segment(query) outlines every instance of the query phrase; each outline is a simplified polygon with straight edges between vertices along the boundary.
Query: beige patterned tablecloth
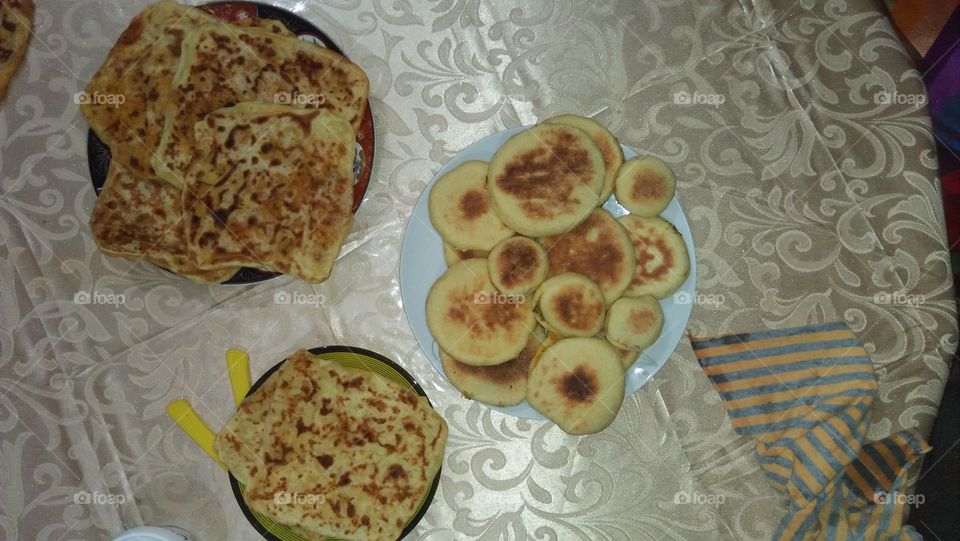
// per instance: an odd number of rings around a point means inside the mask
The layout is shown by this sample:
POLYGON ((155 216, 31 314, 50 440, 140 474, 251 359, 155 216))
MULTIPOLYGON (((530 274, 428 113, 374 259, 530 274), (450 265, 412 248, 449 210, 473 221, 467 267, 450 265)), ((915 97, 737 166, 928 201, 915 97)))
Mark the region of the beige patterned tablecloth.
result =
POLYGON ((428 364, 405 320, 398 285, 398 254, 406 221, 425 184, 447 159, 479 137, 566 111, 597 117, 631 148, 663 157, 678 172, 678 196, 692 225, 699 275, 690 332, 701 335, 843 320, 858 334, 875 360, 881 384, 870 437, 912 426, 929 432, 958 335, 931 130, 920 77, 874 0, 575 1, 387 0, 277 1, 328 31, 370 75, 378 143, 373 182, 330 281, 315 288, 285 277, 248 287, 200 287, 149 266, 106 257, 96 250, 87 223, 95 197, 87 172, 86 127, 74 100, 143 1, 38 0, 36 34, 0 114, 0 540, 99 540, 141 523, 182 525, 203 540, 257 540, 233 499, 225 475, 165 416, 166 403, 186 396, 216 430, 234 411, 222 355, 230 346, 250 350, 255 377, 297 348, 329 344, 355 345, 379 351, 402 364, 421 382, 451 427, 440 489, 412 539, 768 539, 784 509, 757 466, 750 442, 737 437, 685 339, 649 385, 628 399, 613 426, 596 436, 571 438, 550 424, 517 420, 464 399, 428 364), (274 305, 276 292, 317 293, 324 305, 274 305))

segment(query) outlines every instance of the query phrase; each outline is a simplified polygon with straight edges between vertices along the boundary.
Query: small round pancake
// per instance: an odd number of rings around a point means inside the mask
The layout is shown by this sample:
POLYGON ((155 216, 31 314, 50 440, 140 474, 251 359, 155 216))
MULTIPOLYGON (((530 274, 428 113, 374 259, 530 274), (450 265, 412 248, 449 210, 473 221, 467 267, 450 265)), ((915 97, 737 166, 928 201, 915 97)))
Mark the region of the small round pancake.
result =
POLYGON ((446 377, 466 398, 497 406, 509 406, 517 404, 524 400, 526 396, 529 367, 534 355, 547 335, 542 328, 536 327, 529 337, 526 345, 516 358, 499 365, 481 367, 468 365, 460 362, 441 350, 440 357, 446 377))
POLYGON ((565 234, 544 238, 542 242, 547 251, 551 276, 568 272, 576 272, 589 278, 601 288, 608 304, 621 296, 630 284, 636 268, 636 258, 634 249, 624 228, 605 209, 595 209, 584 222, 565 234))
POLYGON ((460 362, 474 366, 489 366, 503 363, 516 357, 525 346, 535 323, 531 303, 524 298, 505 295, 496 290, 490 280, 485 259, 470 259, 450 267, 433 285, 426 300, 426 316, 428 328, 440 347, 460 362))
POLYGON ((659 217, 645 218, 626 214, 617 220, 626 230, 636 253, 636 265, 632 280, 624 295, 634 297, 644 295, 651 295, 659 299, 665 298, 678 288, 688 276, 690 268, 689 256, 683 238, 673 225, 659 217))
POLYGON ((604 181, 605 170, 602 155, 587 133, 577 128, 562 124, 541 124, 515 135, 499 148, 490 163, 487 175, 487 186, 495 212, 507 226, 526 236, 537 237, 557 234, 570 229, 587 217, 592 209, 597 206, 604 181))
POLYGON ((488 251, 482 250, 467 250, 465 251, 457 250, 445 242, 443 251, 444 255, 444 259, 448 267, 455 265, 455 264, 468 259, 479 258, 487 258, 489 253, 488 251))
POLYGON ((549 278, 541 284, 534 297, 535 313, 540 321, 551 333, 563 336, 594 336, 602 329, 606 305, 602 290, 593 282, 584 276, 576 273, 565 273, 549 278))
POLYGON ((606 320, 605 337, 614 346, 622 350, 641 351, 654 343, 662 331, 664 320, 661 308, 657 300, 653 296, 645 295, 640 297, 625 297, 617 300, 610 306, 606 320))
POLYGON ((586 132, 591 138, 602 154, 605 167, 605 174, 604 185, 599 196, 599 205, 603 204, 610 196, 613 191, 617 174, 624 161, 621 145, 614 135, 601 124, 593 119, 573 114, 565 114, 548 119, 543 123, 552 123, 567 124, 578 128, 586 132))
POLYGON ((438 179, 430 191, 428 205, 430 220, 437 231, 446 243, 458 250, 481 250, 488 251, 502 239, 512 236, 513 232, 493 212, 486 187, 487 163, 480 161, 468 161, 438 179))
POLYGON ((531 370, 528 383, 527 398, 530 405, 555 423, 567 433, 576 435, 596 433, 608 426, 617 415, 624 397, 624 373, 618 353, 608 342, 597 338, 567 338, 558 341, 545 349, 531 370))
POLYGON ((676 187, 676 179, 671 169, 660 159, 650 156, 644 156, 631 159, 625 162, 618 173, 615 184, 616 198, 621 205, 635 215, 647 217, 659 215, 669 204, 675 195, 676 187))
POLYGON ((488 268, 492 282, 497 289, 504 294, 515 295, 526 293, 532 291, 546 278, 548 270, 548 261, 546 252, 541 245, 531 239, 521 236, 515 236, 502 241, 493 248, 488 257, 488 268))

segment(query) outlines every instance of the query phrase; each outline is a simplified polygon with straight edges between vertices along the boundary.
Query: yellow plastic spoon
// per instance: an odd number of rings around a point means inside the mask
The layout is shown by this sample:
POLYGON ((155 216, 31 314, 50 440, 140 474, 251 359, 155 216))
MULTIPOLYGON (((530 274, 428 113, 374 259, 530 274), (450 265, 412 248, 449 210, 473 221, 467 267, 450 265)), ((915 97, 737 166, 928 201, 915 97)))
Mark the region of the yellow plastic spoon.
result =
POLYGON ((168 404, 166 408, 167 413, 184 432, 223 469, 227 469, 219 459, 214 448, 214 443, 216 435, 199 416, 190 403, 183 399, 178 399, 168 404))
POLYGON ((235 403, 238 407, 251 387, 251 379, 249 365, 249 357, 246 351, 235 349, 228 349, 226 353, 226 363, 235 403))

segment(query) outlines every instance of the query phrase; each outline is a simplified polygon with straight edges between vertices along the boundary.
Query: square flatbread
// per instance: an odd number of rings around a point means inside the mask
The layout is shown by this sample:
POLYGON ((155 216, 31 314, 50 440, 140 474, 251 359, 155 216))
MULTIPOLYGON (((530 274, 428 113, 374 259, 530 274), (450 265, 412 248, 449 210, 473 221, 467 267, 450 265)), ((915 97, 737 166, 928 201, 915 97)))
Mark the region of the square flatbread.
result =
POLYGON ((317 539, 327 536, 340 539, 373 540, 396 539, 409 519, 416 513, 427 494, 442 460, 446 437, 446 423, 412 391, 373 373, 350 368, 300 352, 286 362, 293 368, 278 376, 261 441, 264 466, 255 473, 243 496, 251 509, 293 526, 317 539))
MULTIPOLYGON (((236 413, 218 435, 215 444, 215 450, 219 458, 233 475, 244 485, 249 485, 255 474, 265 464, 261 455, 264 430, 274 397, 277 381, 286 378, 285 371, 291 371, 298 363, 317 360, 315 356, 302 350, 293 355, 290 362, 286 362, 251 395, 245 398, 238 408, 236 413)), ((442 445, 446 438, 446 425, 432 418, 432 409, 425 397, 418 396, 421 418, 426 428, 426 436, 429 443, 429 476, 431 480, 440 470, 444 450, 442 445)))
POLYGON ((258 102, 293 105, 302 108, 320 108, 339 115, 357 132, 366 107, 369 85, 366 75, 360 68, 338 53, 298 39, 272 34, 259 30, 213 25, 205 25, 189 33, 182 44, 181 59, 173 84, 158 153, 153 159, 154 170, 162 178, 175 185, 181 185, 197 147, 194 137, 193 126, 211 111, 243 102, 258 102))
POLYGON ((0 5, 0 100, 4 100, 9 83, 20 64, 26 52, 32 29, 32 23, 35 7, 32 0, 1 0, 0 5))
POLYGON ((169 270, 201 283, 218 283, 228 279, 236 272, 237 268, 226 268, 214 270, 201 270, 188 258, 182 220, 180 191, 159 179, 136 177, 116 161, 112 161, 104 187, 96 201, 89 223, 98 247, 106 254, 136 261, 146 259, 169 270))
POLYGON ((311 282, 322 282, 327 278, 344 240, 352 225, 352 186, 355 139, 351 126, 339 116, 321 109, 307 109, 256 103, 247 103, 215 111, 195 125, 198 155, 188 173, 182 199, 189 256, 202 268, 246 266, 281 272, 311 282))
MULTIPOLYGON (((133 18, 109 53, 106 59, 86 88, 86 99, 80 108, 91 127, 111 150, 113 159, 118 160, 136 175, 143 177, 155 176, 150 161, 160 143, 172 80, 179 65, 182 41, 187 32, 203 24, 232 27, 205 11, 169 0, 165 0, 150 5, 133 18)), ((248 18, 236 23, 243 27, 252 27, 288 37, 293 36, 282 24, 268 19, 248 18)))

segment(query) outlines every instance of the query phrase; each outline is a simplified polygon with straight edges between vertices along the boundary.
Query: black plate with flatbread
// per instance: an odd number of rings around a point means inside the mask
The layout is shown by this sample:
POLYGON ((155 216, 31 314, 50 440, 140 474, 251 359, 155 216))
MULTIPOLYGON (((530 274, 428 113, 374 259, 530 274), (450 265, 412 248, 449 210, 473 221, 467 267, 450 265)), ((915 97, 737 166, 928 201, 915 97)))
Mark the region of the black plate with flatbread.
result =
MULTIPOLYGON (((327 34, 311 23, 298 15, 283 9, 255 2, 238 2, 227 1, 209 3, 195 6, 206 10, 225 20, 232 21, 247 17, 257 17, 277 20, 299 37, 330 49, 346 57, 343 51, 327 34)), ((368 103, 357 138, 357 149, 354 167, 354 200, 353 211, 356 212, 365 194, 371 175, 374 153, 374 128, 372 111, 368 103)), ((106 180, 111 160, 111 153, 109 148, 91 128, 88 132, 87 147, 89 172, 95 193, 99 196, 106 180)), ((254 268, 242 267, 224 284, 247 284, 261 282, 280 275, 277 273, 254 268)))
MULTIPOLYGON (((346 366, 370 371, 411 389, 433 406, 422 387, 415 381, 409 373, 397 364, 381 354, 361 348, 346 346, 325 346, 312 348, 309 352, 323 358, 336 361, 346 366)), ((287 527, 249 509, 242 496, 244 488, 234 476, 229 474, 230 484, 237 502, 248 521, 268 541, 304 541, 302 537, 295 534, 287 527)), ((399 539, 406 537, 417 525, 425 514, 437 491, 442 473, 442 465, 437 473, 429 490, 419 509, 406 525, 399 539)), ((246 396, 250 396, 266 382, 286 361, 286 358, 271 368, 254 383, 246 396)))

